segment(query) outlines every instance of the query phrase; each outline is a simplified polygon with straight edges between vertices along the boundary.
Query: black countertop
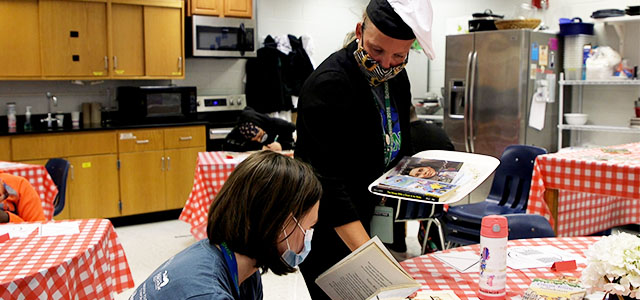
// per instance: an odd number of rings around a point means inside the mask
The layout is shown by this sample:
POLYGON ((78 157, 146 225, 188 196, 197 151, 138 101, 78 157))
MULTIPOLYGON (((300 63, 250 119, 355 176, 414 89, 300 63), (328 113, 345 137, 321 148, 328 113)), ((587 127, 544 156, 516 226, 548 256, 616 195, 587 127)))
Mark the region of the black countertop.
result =
POLYGON ((18 116, 16 132, 8 132, 7 116, 0 116, 0 136, 17 136, 35 134, 60 133, 66 133, 85 132, 111 130, 134 129, 165 127, 193 126, 198 125, 208 125, 209 123, 204 120, 184 121, 177 120, 171 121, 167 120, 157 121, 157 123, 134 124, 120 123, 111 121, 96 125, 92 125, 88 127, 83 126, 81 119, 79 128, 73 128, 71 122, 71 118, 70 114, 65 114, 63 126, 59 127, 55 125, 51 128, 47 128, 46 124, 39 121, 46 115, 36 115, 32 116, 33 129, 29 130, 24 130, 24 116, 18 116))

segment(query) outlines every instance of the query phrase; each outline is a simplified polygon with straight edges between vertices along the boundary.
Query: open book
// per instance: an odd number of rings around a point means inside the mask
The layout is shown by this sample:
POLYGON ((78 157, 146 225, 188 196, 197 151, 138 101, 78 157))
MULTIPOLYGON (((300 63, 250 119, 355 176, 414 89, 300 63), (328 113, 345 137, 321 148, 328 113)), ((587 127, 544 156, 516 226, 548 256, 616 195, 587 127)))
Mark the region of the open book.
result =
POLYGON ((404 157, 391 172, 387 173, 384 179, 378 184, 372 187, 373 191, 386 194, 392 196, 400 196, 437 202, 443 201, 457 189, 461 180, 463 174, 459 171, 463 164, 462 162, 445 160, 421 158, 417 157, 404 157))
POLYGON ((408 200, 430 203, 447 204, 459 201, 474 190, 493 173, 499 164, 499 160, 491 156, 455 151, 431 150, 418 153, 412 157, 401 160, 396 167, 390 170, 369 185, 369 190, 374 194, 408 200), (423 167, 422 170, 415 170, 421 163, 423 167), (421 173, 423 178, 409 175, 417 175, 421 173))
POLYGON ((332 299, 337 300, 390 299, 403 299, 417 291, 421 287, 399 264, 388 251, 377 236, 376 236, 344 258, 319 276, 314 282, 332 299))

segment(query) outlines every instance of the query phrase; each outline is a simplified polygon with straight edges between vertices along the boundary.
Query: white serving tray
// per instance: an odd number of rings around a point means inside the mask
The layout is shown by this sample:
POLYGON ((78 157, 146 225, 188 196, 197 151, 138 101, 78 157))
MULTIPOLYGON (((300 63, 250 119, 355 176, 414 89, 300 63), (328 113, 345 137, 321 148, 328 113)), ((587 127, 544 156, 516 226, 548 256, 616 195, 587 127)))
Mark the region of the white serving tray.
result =
POLYGON ((451 204, 459 201, 472 192, 490 176, 501 162, 496 158, 491 156, 478 154, 454 151, 434 150, 429 150, 417 153, 413 157, 464 162, 460 170, 466 174, 471 174, 472 178, 466 183, 455 190, 454 194, 447 198, 447 200, 442 202, 436 202, 403 197, 395 197, 383 193, 373 192, 372 188, 384 180, 393 169, 390 170, 369 185, 368 189, 372 193, 380 196, 391 197, 406 200, 434 204, 451 204))

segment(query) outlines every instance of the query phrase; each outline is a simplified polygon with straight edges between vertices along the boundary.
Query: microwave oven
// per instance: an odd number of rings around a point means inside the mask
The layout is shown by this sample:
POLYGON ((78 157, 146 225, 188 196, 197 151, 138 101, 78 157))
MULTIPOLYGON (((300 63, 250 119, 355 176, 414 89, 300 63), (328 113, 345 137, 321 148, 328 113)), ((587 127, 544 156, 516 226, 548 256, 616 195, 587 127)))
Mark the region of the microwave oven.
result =
POLYGON ((121 123, 129 124, 162 122, 185 121, 197 120, 197 98, 196 87, 192 86, 142 86, 138 87, 128 86, 122 86, 117 88, 117 92, 116 99, 118 103, 118 118, 121 123))
POLYGON ((209 16, 194 15, 191 17, 187 18, 187 31, 186 44, 187 52, 193 57, 256 57, 257 45, 257 35, 255 19, 227 18, 209 16))

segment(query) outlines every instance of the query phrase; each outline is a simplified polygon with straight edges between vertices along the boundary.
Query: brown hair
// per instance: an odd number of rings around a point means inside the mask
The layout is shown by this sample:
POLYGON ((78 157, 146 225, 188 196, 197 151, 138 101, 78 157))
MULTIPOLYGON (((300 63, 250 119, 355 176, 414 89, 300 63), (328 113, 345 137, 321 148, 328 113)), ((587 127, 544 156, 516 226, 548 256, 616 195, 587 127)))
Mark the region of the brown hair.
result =
POLYGON ((211 244, 218 244, 225 242, 232 251, 245 255, 256 260, 256 267, 261 268, 263 272, 271 269, 277 276, 292 272, 294 269, 281 262, 277 244, 283 240, 282 229, 292 220, 291 215, 300 220, 320 199, 322 192, 322 186, 310 166, 302 162, 271 151, 261 151, 251 155, 235 168, 215 198, 209 209, 207 232, 211 244))

